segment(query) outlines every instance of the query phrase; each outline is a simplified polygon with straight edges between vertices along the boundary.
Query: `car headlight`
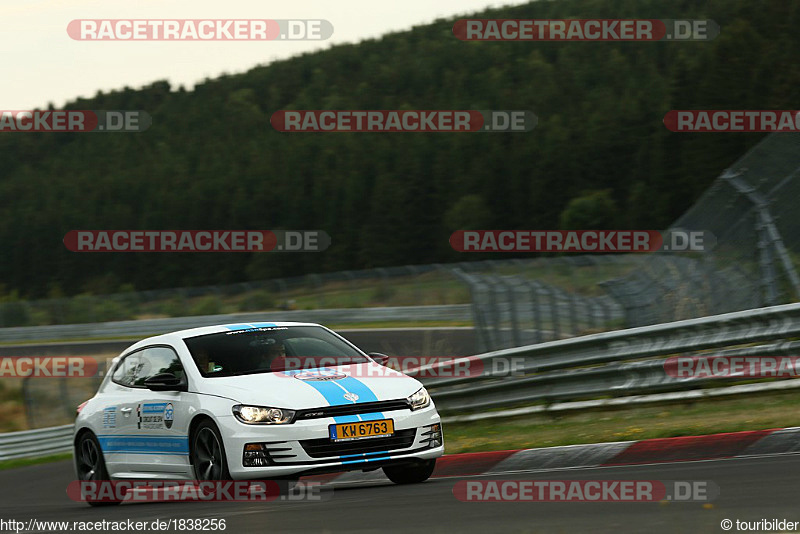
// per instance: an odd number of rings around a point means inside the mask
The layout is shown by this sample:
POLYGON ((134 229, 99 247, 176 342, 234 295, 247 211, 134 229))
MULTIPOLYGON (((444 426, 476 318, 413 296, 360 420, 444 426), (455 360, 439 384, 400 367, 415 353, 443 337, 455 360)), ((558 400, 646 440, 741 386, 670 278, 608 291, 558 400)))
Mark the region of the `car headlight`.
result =
POLYGON ((410 396, 406 399, 409 404, 412 411, 424 408, 430 405, 431 401, 430 395, 424 387, 419 390, 410 396))
POLYGON ((233 413, 239 421, 248 424, 288 424, 292 422, 295 414, 294 410, 257 406, 241 405, 233 406, 233 413))

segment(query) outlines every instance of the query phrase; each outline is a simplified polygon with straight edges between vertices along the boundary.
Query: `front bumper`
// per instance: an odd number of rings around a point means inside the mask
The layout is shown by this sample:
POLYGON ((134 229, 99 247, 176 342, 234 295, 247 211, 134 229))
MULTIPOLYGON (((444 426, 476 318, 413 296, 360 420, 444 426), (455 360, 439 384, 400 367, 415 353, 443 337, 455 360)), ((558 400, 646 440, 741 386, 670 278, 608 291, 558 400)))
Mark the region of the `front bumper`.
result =
MULTIPOLYGON (((438 446, 431 442, 430 427, 442 422, 433 404, 427 408, 413 412, 408 409, 382 412, 381 418, 394 420, 395 434, 390 438, 374 438, 334 444, 329 440, 329 425, 336 423, 332 417, 295 422, 289 425, 246 425, 231 417, 222 418, 218 421, 223 438, 230 472, 233 479, 264 479, 333 471, 368 470, 396 463, 437 458, 444 453, 443 440, 438 446), (244 462, 245 444, 264 443, 269 451, 269 465, 261 467, 245 467, 244 462)), ((364 421, 380 418, 372 414, 363 414, 364 421)))

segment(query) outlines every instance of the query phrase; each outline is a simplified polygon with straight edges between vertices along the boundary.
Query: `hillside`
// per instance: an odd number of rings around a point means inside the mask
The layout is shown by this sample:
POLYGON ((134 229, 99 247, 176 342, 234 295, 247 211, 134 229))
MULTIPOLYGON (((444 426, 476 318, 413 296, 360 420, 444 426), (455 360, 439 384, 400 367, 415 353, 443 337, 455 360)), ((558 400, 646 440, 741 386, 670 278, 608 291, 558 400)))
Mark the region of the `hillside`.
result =
POLYGON ((759 134, 674 134, 661 124, 669 109, 789 109, 797 107, 800 67, 795 58, 800 47, 800 3, 779 1, 684 1, 558 0, 481 13, 477 18, 712 18, 721 26, 721 35, 712 42, 589 43, 463 42, 452 36, 452 19, 352 45, 339 46, 208 81, 189 92, 160 81, 140 90, 126 89, 70 103, 69 109, 143 109, 153 116, 153 127, 140 134, 6 134, 0 136, 0 246, 0 295, 16 290, 20 297, 114 291, 126 283, 138 289, 222 283, 324 271, 464 259, 448 247, 450 232, 466 228, 557 228, 569 201, 589 191, 608 190, 611 199, 587 225, 661 229, 684 212, 719 173, 763 136, 759 134), (61 240, 72 229, 281 229, 324 229, 333 239, 327 252, 298 254, 81 254, 67 251, 61 240), (276 109, 342 109, 530 109, 540 118, 535 131, 523 134, 277 133, 268 121, 276 109))

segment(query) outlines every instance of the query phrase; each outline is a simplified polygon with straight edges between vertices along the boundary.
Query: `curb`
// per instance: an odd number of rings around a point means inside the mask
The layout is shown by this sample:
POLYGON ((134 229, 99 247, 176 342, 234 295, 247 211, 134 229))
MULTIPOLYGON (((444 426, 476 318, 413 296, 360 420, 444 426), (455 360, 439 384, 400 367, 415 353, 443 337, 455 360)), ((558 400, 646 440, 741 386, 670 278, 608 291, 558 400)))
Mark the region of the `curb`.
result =
MULTIPOLYGON (((531 449, 482 452, 446 455, 438 459, 436 468, 431 478, 442 478, 460 476, 502 474, 525 470, 613 466, 719 459, 758 455, 780 454, 800 452, 800 427, 737 432, 695 436, 650 439, 635 441, 574 445, 531 449)), ((389 482, 381 470, 367 472, 355 471, 302 478, 335 485, 371 482, 389 482)))

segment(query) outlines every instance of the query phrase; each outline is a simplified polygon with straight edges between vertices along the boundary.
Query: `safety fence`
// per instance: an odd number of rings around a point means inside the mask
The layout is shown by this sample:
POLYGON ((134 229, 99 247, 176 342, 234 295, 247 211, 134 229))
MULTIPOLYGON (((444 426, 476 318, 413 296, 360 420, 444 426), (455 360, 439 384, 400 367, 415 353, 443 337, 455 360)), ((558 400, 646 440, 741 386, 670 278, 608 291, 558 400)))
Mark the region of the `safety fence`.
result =
POLYGON ((452 362, 421 368, 418 372, 443 414, 454 414, 507 408, 534 403, 551 403, 721 387, 739 383, 790 380, 800 371, 792 366, 784 372, 756 376, 747 372, 732 372, 722 376, 711 376, 707 373, 692 373, 685 376, 668 371, 668 356, 739 357, 799 356, 800 342, 792 339, 800 336, 800 304, 790 304, 597 334, 490 352, 472 357, 465 362, 470 367, 480 365, 481 372, 458 375, 452 362))

